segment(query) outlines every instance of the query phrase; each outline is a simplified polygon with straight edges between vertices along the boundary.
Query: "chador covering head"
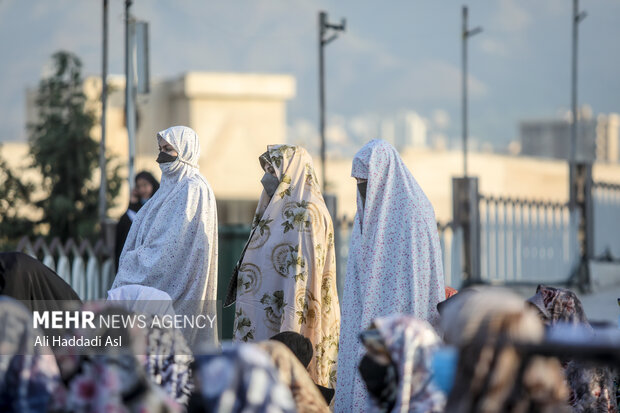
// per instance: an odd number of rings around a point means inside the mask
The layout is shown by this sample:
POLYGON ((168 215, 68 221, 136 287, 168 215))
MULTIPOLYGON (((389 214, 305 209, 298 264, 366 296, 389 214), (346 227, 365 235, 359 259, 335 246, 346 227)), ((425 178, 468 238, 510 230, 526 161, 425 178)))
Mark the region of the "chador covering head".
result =
MULTIPOLYGON (((187 315, 203 314, 210 309, 207 304, 215 301, 217 288, 217 257, 218 251, 217 214, 214 194, 209 184, 198 170, 200 147, 199 137, 189 127, 175 126, 158 133, 158 137, 168 143, 177 151, 178 155, 174 161, 160 164, 162 175, 160 188, 150 200, 139 211, 132 225, 120 258, 119 270, 112 288, 116 288, 130 284, 138 284, 155 288, 168 293, 174 302, 176 314, 187 315)), ((215 328, 210 330, 208 339, 215 338, 215 328)))
POLYGON ((364 203, 358 190, 357 212, 352 230, 342 308, 342 323, 338 363, 338 383, 335 408, 337 412, 364 411, 368 408, 368 394, 357 369, 363 354, 362 345, 358 339, 359 332, 366 329, 374 318, 396 313, 405 313, 434 324, 438 318, 437 304, 445 298, 441 251, 433 207, 393 146, 382 140, 373 140, 363 147, 355 156, 352 167, 352 177, 367 181, 364 203))
POLYGON ((279 182, 271 197, 265 189, 260 198, 247 248, 239 263, 238 278, 233 279, 229 291, 229 303, 236 297, 236 314, 234 328, 234 339, 241 341, 258 341, 265 340, 282 331, 295 331, 310 339, 314 348, 314 354, 308 369, 314 381, 321 386, 333 387, 335 383, 336 364, 340 315, 336 287, 336 272, 333 225, 321 193, 310 156, 303 148, 295 146, 273 145, 259 158, 264 169, 272 171, 279 182))

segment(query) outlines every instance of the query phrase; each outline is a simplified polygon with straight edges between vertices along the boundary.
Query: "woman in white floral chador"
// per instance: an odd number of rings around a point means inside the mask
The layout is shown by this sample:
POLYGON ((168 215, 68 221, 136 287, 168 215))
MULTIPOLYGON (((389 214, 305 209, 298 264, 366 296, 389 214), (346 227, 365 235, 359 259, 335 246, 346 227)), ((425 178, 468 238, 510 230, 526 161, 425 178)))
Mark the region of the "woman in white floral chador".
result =
POLYGON ((340 315, 336 286, 336 272, 333 225, 318 184, 311 158, 304 148, 295 146, 273 145, 259 158, 266 175, 261 179, 264 188, 259 201, 249 241, 237 267, 238 271, 231 281, 226 306, 236 301, 236 313, 234 327, 234 339, 238 341, 258 341, 265 340, 282 331, 296 331, 311 340, 314 350, 313 358, 308 369, 316 384, 334 388, 335 381, 340 315))
POLYGON ((408 314, 434 325, 438 318, 437 304, 445 299, 444 281, 441 251, 433 207, 394 147, 384 140, 373 140, 367 144, 355 155, 352 165, 352 177, 358 180, 357 212, 351 236, 343 298, 341 338, 338 365, 339 382, 335 397, 335 411, 339 413, 365 411, 369 409, 369 395, 357 369, 364 352, 363 346, 359 339, 359 333, 367 328, 373 319, 399 313, 408 314))
MULTIPOLYGON (((214 194, 208 182, 199 172, 198 161, 201 153, 199 136, 191 129, 183 126, 174 126, 158 133, 157 140, 161 151, 157 159, 162 171, 161 186, 155 194, 139 211, 132 225, 120 259, 119 271, 111 289, 134 284, 152 287, 165 292, 173 299, 175 314, 182 315, 213 314, 217 288, 218 243, 217 212, 214 194)), ((216 328, 199 330, 201 336, 213 344, 217 342, 216 328)), ((194 330, 189 333, 196 335, 198 330, 194 330)))

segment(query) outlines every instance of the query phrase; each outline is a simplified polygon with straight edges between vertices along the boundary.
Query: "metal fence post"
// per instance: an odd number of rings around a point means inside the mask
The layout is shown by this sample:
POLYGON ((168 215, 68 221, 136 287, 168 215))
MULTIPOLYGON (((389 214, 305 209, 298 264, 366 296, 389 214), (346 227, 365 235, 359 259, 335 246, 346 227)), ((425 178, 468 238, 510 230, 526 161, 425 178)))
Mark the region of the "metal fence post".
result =
POLYGON ((479 208, 478 177, 453 177, 452 182, 453 206, 453 221, 456 227, 461 227, 463 231, 463 273, 462 278, 465 284, 479 282, 481 279, 481 273, 480 258, 481 254, 480 239, 480 219, 479 208))
POLYGON ((581 258, 587 262, 593 257, 593 238, 594 232, 593 197, 592 163, 578 163, 576 166, 576 174, 575 185, 576 201, 580 216, 579 234, 578 237, 581 248, 581 258))
POLYGON ((592 247, 593 245, 593 202, 592 191, 593 187, 592 178, 592 163, 580 162, 574 165, 575 171, 575 177, 574 181, 570 187, 570 193, 572 196, 572 202, 574 206, 570 213, 575 215, 578 220, 577 237, 577 241, 579 245, 579 263, 573 275, 573 282, 584 292, 590 290, 591 286, 591 282, 589 262, 593 255, 592 247))

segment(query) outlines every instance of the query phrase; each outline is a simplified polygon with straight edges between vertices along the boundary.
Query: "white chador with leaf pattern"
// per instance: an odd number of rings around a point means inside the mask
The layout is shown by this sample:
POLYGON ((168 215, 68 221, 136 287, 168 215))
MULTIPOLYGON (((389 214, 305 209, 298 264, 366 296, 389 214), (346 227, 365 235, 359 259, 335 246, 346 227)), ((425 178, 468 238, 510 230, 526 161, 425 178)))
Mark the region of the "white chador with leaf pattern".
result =
MULTIPOLYGON (((214 194, 208 182, 199 172, 198 163, 200 152, 199 138, 193 130, 187 127, 176 126, 157 133, 160 137, 174 147, 179 157, 173 162, 159 164, 162 171, 161 186, 155 194, 139 211, 132 225, 120 258, 119 269, 112 288, 135 284, 156 288, 167 293, 173 300, 176 313, 184 315, 207 314, 212 306, 208 303, 216 301, 218 243, 217 214, 214 194)), ((204 337, 215 339, 215 330, 207 330, 204 337)))
POLYGON ((309 367, 309 372, 316 383, 328 387, 335 386, 335 378, 340 315, 336 286, 336 273, 333 225, 318 184, 309 154, 301 147, 281 145, 270 146, 261 159, 273 167, 280 183, 271 200, 263 190, 253 225, 254 230, 242 259, 237 281, 234 339, 241 341, 258 341, 265 340, 282 331, 295 331, 307 337, 313 344, 314 354, 309 367))

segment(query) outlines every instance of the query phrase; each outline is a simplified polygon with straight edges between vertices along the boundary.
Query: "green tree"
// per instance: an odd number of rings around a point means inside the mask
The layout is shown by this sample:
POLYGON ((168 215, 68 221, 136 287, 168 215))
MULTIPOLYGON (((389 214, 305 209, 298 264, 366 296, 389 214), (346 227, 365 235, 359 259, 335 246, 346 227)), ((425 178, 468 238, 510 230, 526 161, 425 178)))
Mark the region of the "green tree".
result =
MULTIPOLYGON (((41 223, 49 225, 49 236, 92 238, 98 231, 98 182, 93 181, 93 172, 98 168, 99 144, 89 135, 96 121, 94 113, 86 108, 87 99, 83 91, 82 66, 79 58, 69 52, 59 51, 52 56, 53 68, 52 74, 40 81, 36 98, 37 122, 29 126, 30 151, 34 159, 33 166, 39 169, 43 177, 43 190, 50 195, 35 203, 43 212, 41 223)), ((110 167, 111 171, 108 175, 107 196, 110 206, 120 189, 121 180, 118 173, 120 165, 110 167)))
POLYGON ((23 216, 24 209, 28 207, 34 187, 32 183, 24 182, 17 175, 8 165, 4 159, 0 158, 0 250, 10 250, 15 248, 17 241, 23 236, 29 236, 33 235, 35 228, 35 223, 23 216))

